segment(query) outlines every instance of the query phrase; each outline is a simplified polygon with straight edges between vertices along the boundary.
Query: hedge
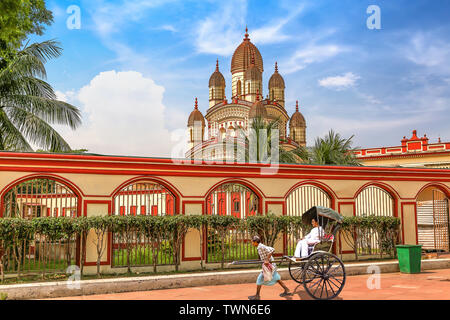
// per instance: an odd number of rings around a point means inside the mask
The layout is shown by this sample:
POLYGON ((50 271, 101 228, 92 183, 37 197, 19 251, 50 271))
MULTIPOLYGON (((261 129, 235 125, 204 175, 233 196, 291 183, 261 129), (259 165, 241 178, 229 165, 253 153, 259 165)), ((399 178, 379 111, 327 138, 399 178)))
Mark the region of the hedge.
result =
MULTIPOLYGON (((182 241, 189 229, 198 229, 200 236, 200 245, 202 249, 205 232, 214 232, 219 235, 222 255, 221 267, 224 267, 225 244, 226 235, 229 230, 246 230, 251 234, 259 235, 265 244, 272 246, 282 233, 292 234, 299 238, 301 234, 308 231, 311 227, 303 224, 300 217, 284 216, 277 216, 269 213, 263 216, 250 216, 245 219, 229 216, 176 215, 172 216, 101 216, 69 218, 65 217, 44 217, 27 220, 19 218, 0 218, 0 268, 3 281, 5 255, 13 256, 17 263, 17 272, 20 277, 20 269, 24 248, 38 235, 52 241, 80 239, 82 251, 81 261, 85 261, 87 235, 92 230, 95 234, 95 244, 97 251, 97 275, 100 276, 100 261, 107 247, 107 234, 112 231, 125 245, 127 256, 127 271, 131 272, 130 255, 135 239, 140 236, 144 236, 150 239, 155 273, 157 259, 163 240, 169 239, 172 244, 173 252, 173 260, 177 271, 180 264, 182 241)), ((372 232, 376 232, 379 236, 379 244, 383 251, 392 253, 394 246, 398 241, 399 219, 394 217, 383 217, 370 216, 366 217, 345 217, 341 231, 344 240, 355 250, 355 255, 357 260, 361 244, 361 238, 372 232)), ((67 240, 67 264, 71 262, 69 244, 67 240)), ((201 264, 203 269, 203 249, 201 264)))

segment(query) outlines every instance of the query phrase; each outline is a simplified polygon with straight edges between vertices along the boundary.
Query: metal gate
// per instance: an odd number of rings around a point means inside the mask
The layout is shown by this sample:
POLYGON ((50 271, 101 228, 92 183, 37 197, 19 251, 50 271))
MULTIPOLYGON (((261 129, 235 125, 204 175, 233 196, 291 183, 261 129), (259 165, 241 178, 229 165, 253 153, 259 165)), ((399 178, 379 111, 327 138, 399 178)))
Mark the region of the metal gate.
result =
MULTIPOLYGON (((176 195, 164 186, 157 182, 144 180, 132 183, 121 189, 113 198, 113 214, 125 216, 128 215, 147 215, 156 216, 173 215, 177 214, 176 201, 176 195)), ((173 255, 173 245, 168 235, 164 235, 157 247, 148 237, 134 233, 131 246, 131 266, 149 266, 154 264, 154 249, 157 253, 156 258, 156 265, 169 265, 174 264, 173 255)), ((126 251, 127 240, 122 238, 117 234, 112 234, 112 267, 122 267, 127 265, 127 249, 126 251)))
MULTIPOLYGON (((249 216, 260 215, 260 200, 256 193, 244 185, 237 183, 225 183, 214 189, 206 198, 206 215, 215 215, 232 216, 243 219, 249 216)), ((207 237, 206 242, 206 257, 208 263, 215 262, 239 260, 258 259, 257 249, 252 246, 251 241, 252 234, 246 229, 234 229, 228 230, 225 238, 216 230, 208 226, 206 232, 207 237)))
MULTIPOLYGON (((314 206, 321 206, 331 208, 331 198, 325 191, 318 187, 313 185, 303 185, 293 190, 286 198, 286 208, 288 216, 302 216, 302 214, 314 206)), ((291 227, 285 237, 285 254, 290 255, 294 255, 295 248, 298 241, 304 237, 304 232, 303 228, 291 226, 291 227)))
POLYGON ((449 252, 449 219, 448 200, 445 194, 439 190, 433 189, 432 193, 433 199, 433 221, 434 239, 434 243, 435 249, 439 252, 449 252))
MULTIPOLYGON (((356 216, 394 216, 394 199, 387 191, 377 186, 368 186, 359 193, 355 201, 355 212, 356 216)), ((380 245, 381 236, 375 228, 367 227, 369 228, 359 228, 358 245, 359 255, 383 255, 383 249, 380 245)))
MULTIPOLYGON (((59 217, 75 217, 80 215, 80 200, 77 194, 65 184, 50 178, 34 178, 22 182, 14 186, 3 195, 1 218, 15 218, 30 219, 42 217, 54 218, 59 217)), ((2 256, 4 267, 4 272, 13 274, 17 273, 30 274, 50 272, 59 273, 64 273, 68 266, 78 264, 80 256, 79 243, 74 235, 67 239, 50 239, 48 235, 35 233, 31 240, 13 244, 5 247, 3 241, 0 241, 0 252, 2 256)))

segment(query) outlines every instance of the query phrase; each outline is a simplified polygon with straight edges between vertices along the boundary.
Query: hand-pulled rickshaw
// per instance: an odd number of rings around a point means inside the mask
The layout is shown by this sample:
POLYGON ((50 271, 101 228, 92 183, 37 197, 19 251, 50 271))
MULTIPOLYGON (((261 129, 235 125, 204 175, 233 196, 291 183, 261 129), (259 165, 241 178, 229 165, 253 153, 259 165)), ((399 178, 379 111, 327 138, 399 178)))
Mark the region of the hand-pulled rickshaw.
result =
MULTIPOLYGON (((319 234, 320 238, 320 242, 308 248, 308 256, 300 258, 291 256, 283 256, 281 260, 275 261, 281 264, 287 260, 289 273, 293 280, 304 286, 306 292, 314 299, 332 299, 338 296, 344 287, 346 278, 345 268, 343 262, 335 255, 331 253, 337 232, 342 224, 343 218, 339 213, 331 209, 319 206, 314 206, 302 215, 302 221, 304 225, 311 225, 312 219, 315 219, 322 228, 323 232, 319 234)), ((261 263, 261 260, 243 260, 239 261, 234 261, 230 264, 236 265, 261 263)))

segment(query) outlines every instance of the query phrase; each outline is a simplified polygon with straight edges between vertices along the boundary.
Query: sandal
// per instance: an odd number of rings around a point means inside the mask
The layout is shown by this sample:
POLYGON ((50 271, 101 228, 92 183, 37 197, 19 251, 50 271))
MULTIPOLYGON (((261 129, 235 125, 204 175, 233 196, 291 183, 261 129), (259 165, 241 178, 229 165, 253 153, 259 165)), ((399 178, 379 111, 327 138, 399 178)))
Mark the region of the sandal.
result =
POLYGON ((281 297, 291 296, 293 294, 290 292, 284 292, 279 295, 281 297))

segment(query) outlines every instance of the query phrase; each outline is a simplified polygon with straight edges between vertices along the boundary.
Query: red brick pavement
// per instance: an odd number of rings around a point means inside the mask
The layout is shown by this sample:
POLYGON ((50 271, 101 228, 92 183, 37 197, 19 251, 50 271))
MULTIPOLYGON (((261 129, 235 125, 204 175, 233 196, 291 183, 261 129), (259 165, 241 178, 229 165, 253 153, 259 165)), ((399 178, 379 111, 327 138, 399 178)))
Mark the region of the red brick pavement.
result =
MULTIPOLYGON (((345 287, 337 299, 352 300, 406 300, 429 299, 450 300, 450 269, 424 271, 419 274, 403 274, 399 273, 381 274, 380 283, 381 288, 369 290, 367 284, 370 275, 348 276, 346 282, 345 287)), ((234 284, 225 285, 146 291, 83 296, 60 298, 74 300, 119 300, 123 299, 130 300, 243 300, 255 293, 255 284, 234 284)), ((311 299, 302 286, 291 280, 285 280, 286 285, 294 292, 293 296, 285 298, 278 297, 283 290, 278 284, 271 287, 263 286, 261 293, 261 300, 281 300, 285 299, 304 300, 311 299)), ((257 276, 255 271, 255 282, 257 276)))

